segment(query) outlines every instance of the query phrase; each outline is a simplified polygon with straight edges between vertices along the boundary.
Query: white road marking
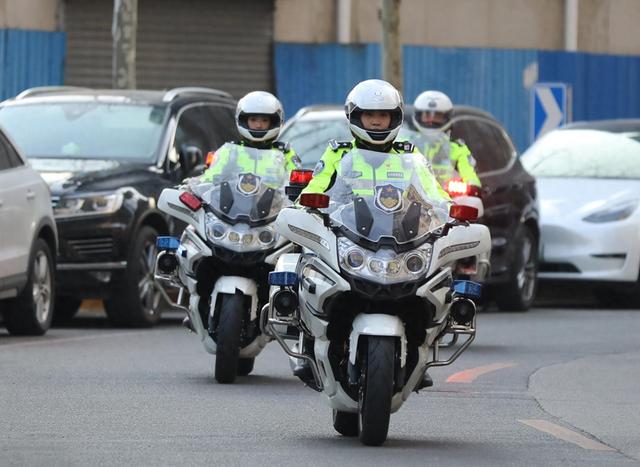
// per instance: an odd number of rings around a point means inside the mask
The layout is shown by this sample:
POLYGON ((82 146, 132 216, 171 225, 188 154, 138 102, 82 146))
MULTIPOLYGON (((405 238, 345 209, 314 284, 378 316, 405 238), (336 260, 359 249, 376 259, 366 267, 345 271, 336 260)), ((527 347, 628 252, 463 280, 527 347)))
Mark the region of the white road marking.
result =
POLYGON ((545 420, 530 419, 528 420, 518 420, 519 422, 543 432, 547 433, 559 439, 575 444, 584 449, 599 451, 615 451, 617 450, 597 441, 588 438, 576 432, 545 420))

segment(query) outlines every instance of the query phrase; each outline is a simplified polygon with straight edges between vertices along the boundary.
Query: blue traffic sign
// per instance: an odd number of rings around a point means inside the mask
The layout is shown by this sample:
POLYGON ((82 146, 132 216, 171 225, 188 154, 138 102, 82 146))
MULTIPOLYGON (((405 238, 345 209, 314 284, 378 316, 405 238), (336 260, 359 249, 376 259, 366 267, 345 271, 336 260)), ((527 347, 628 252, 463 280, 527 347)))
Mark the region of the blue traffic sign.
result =
POLYGON ((568 121, 568 86, 564 83, 537 83, 532 87, 531 94, 531 143, 547 132, 559 127, 568 121))

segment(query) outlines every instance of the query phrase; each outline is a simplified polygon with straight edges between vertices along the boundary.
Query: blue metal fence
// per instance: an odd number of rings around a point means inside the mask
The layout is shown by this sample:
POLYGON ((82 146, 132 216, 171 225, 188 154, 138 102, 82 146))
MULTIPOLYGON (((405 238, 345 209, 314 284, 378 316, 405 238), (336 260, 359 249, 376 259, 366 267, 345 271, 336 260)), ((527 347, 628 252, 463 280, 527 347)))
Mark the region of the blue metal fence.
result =
POLYGON ((0 99, 11 97, 29 87, 45 85, 58 85, 64 82, 64 62, 66 50, 66 33, 58 32, 32 31, 23 30, 1 29, 0 34, 0 99))
MULTIPOLYGON (((457 103, 480 107, 490 112, 506 126, 518 148, 523 151, 529 144, 529 128, 531 115, 529 87, 536 81, 561 81, 571 86, 573 93, 573 120, 579 120, 621 117, 640 117, 640 56, 614 56, 529 50, 453 48, 438 48, 422 46, 403 46, 405 101, 411 103, 422 90, 429 88, 443 90, 457 103)), ((277 92, 289 116, 303 106, 318 103, 343 103, 347 92, 360 80, 380 77, 380 50, 377 44, 353 45, 321 44, 323 45, 278 43, 275 47, 274 62, 277 92)))

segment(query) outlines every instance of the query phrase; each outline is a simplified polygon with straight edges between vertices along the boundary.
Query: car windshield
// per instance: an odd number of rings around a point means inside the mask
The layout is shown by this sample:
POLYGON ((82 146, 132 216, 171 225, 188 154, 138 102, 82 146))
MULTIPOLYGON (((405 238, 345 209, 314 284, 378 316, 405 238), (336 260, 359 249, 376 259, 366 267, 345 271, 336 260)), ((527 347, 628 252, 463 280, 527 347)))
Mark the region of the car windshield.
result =
POLYGON ((640 179, 640 142, 626 135, 594 130, 578 129, 574 130, 561 130, 553 131, 531 146, 522 156, 522 164, 532 175, 540 177, 585 178, 632 179, 640 179))
POLYGON ((416 241, 424 238, 429 232, 440 227, 447 221, 449 203, 438 192, 425 185, 429 183, 429 169, 425 158, 418 154, 411 153, 402 155, 356 149, 345 153, 338 167, 335 184, 327 193, 332 201, 328 209, 335 225, 342 226, 354 235, 373 242, 378 242, 384 237, 389 238, 400 244, 416 241))
POLYGON ((0 124, 28 158, 75 158, 150 161, 154 159, 160 143, 166 110, 165 106, 144 105, 83 100, 76 102, 53 102, 18 105, 8 105, 0 108, 0 124))
POLYGON ((214 161, 202 177, 190 179, 189 184, 191 190, 207 203, 217 216, 231 222, 242 221, 253 223, 264 223, 272 221, 284 206, 290 204, 284 191, 288 178, 283 153, 275 149, 258 149, 231 143, 227 143, 215 151, 214 161))
POLYGON ((335 139, 339 141, 350 141, 352 138, 346 118, 325 119, 301 120, 294 123, 283 132, 280 139, 290 143, 300 157, 304 168, 313 168, 326 149, 330 140, 335 139))

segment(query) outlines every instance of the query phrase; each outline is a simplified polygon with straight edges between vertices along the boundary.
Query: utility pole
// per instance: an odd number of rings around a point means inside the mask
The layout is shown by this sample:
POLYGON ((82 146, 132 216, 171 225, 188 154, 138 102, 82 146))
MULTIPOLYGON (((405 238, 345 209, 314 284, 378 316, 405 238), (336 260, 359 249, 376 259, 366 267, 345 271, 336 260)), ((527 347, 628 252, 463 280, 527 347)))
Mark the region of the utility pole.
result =
POLYGON ((399 90, 402 95, 403 85, 402 55, 399 32, 399 27, 400 23, 399 12, 401 0, 382 0, 381 16, 382 32, 382 65, 383 79, 390 83, 399 90))
POLYGON ((112 29, 113 45, 112 78, 112 84, 114 89, 136 89, 136 47, 138 4, 138 0, 114 0, 114 9, 112 29))

